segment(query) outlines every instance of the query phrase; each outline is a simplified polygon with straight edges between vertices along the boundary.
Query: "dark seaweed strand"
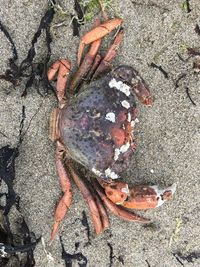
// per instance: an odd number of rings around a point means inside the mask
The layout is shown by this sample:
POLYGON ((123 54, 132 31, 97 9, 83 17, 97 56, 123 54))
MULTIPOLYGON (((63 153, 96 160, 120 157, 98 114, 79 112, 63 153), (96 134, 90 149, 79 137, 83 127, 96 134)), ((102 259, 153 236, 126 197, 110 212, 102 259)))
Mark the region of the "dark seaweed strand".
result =
POLYGON ((196 48, 189 48, 191 47, 187 48, 187 51, 190 56, 200 56, 200 51, 196 48))
POLYGON ((189 92, 189 88, 187 87, 186 87, 186 93, 189 99, 194 106, 196 106, 196 104, 191 97, 189 92))
POLYGON ((144 261, 146 262, 148 267, 152 267, 151 266, 147 259, 144 261))
POLYGON ((44 68, 43 73, 44 82, 47 87, 47 92, 49 88, 53 91, 52 87, 48 81, 47 83, 47 74, 44 75, 44 72, 47 71, 47 66, 46 66, 50 58, 51 53, 50 44, 52 40, 50 34, 49 30, 47 30, 53 19, 55 12, 53 7, 50 8, 50 9, 46 11, 45 15, 41 18, 40 24, 36 33, 35 33, 31 43, 31 47, 28 52, 27 56, 22 62, 20 65, 20 70, 23 71, 30 67, 31 67, 31 72, 30 77, 25 86, 25 89, 21 96, 26 96, 27 92, 27 89, 32 86, 33 82, 34 82, 36 73, 34 72, 36 71, 33 66, 33 60, 36 54, 35 47, 40 36, 42 32, 42 30, 45 30, 46 36, 47 50, 48 48, 47 56, 45 60, 44 68))
POLYGON ((158 69, 164 76, 167 80, 169 77, 168 73, 161 67, 163 66, 159 66, 152 62, 150 65, 150 67, 158 69))
POLYGON ((175 258, 180 264, 182 266, 184 266, 183 262, 180 260, 176 253, 172 253, 172 254, 175 258))
MULTIPOLYGON (((6 70, 5 74, 0 75, 0 79, 3 79, 10 82, 15 86, 19 85, 20 81, 21 81, 21 77, 29 77, 28 81, 26 82, 25 89, 22 95, 24 97, 27 93, 27 89, 32 86, 33 83, 36 79, 36 77, 39 71, 38 70, 40 66, 41 68, 42 63, 34 64, 32 62, 36 54, 35 47, 36 44, 42 32, 42 30, 46 30, 49 26, 53 19, 54 14, 55 14, 53 6, 52 5, 50 9, 46 11, 45 15, 41 18, 40 24, 37 31, 34 36, 31 43, 31 47, 28 52, 27 56, 21 63, 19 67, 16 65, 14 61, 18 59, 17 51, 14 43, 8 32, 5 28, 1 22, 0 23, 0 29, 5 35, 7 39, 8 39, 12 46, 13 56, 10 60, 10 69, 6 70), (25 73, 25 71, 29 69, 31 66, 30 74, 25 73)), ((45 79, 45 83, 47 86, 47 90, 49 89, 53 90, 53 87, 47 82, 47 78, 43 75, 45 79)), ((51 38, 49 38, 50 34, 49 32, 47 39, 46 37, 47 40, 51 40, 51 38)), ((49 54, 50 49, 49 51, 49 45, 47 45, 48 49, 48 54, 49 54)), ((53 0, 53 5, 57 3, 53 0)), ((48 63, 47 59, 46 61, 45 59, 46 64, 48 63)), ((49 55, 46 57, 50 59, 49 55)), ((39 75, 42 79, 42 75, 39 75)), ((42 74, 45 72, 43 70, 42 74)))
POLYGON ((18 68, 15 62, 18 58, 18 55, 16 47, 9 33, 5 27, 0 20, 0 29, 4 34, 7 39, 11 45, 12 52, 12 56, 9 60, 9 63, 11 70, 7 69, 5 73, 0 75, 0 79, 3 79, 10 82, 15 86, 19 83, 19 81, 16 76, 16 75, 18 72, 18 68))
POLYGON ((22 118, 20 122, 19 133, 19 140, 17 145, 15 148, 11 148, 8 146, 2 147, 0 150, 0 175, 1 179, 3 179, 6 184, 8 188, 8 192, 6 195, 6 205, 3 212, 4 216, 7 216, 12 206, 15 204, 16 200, 16 194, 13 187, 13 183, 15 178, 15 158, 18 156, 19 152, 19 148, 23 140, 23 134, 24 122, 26 117, 25 110, 25 106, 22 106, 22 118))
POLYGON ((110 250, 109 258, 110 260, 109 267, 112 267, 113 265, 113 259, 114 257, 112 244, 108 242, 107 243, 107 244, 110 250))
POLYGON ((82 23, 83 25, 84 23, 84 13, 82 8, 78 0, 74 0, 74 9, 77 15, 77 18, 75 15, 71 14, 72 21, 73 35, 74 36, 79 36, 79 29, 82 23))
POLYGON ((21 224, 21 230, 23 233, 23 237, 24 249, 26 248, 27 255, 27 259, 24 267, 30 267, 35 266, 34 251, 35 248, 38 242, 40 242, 41 238, 40 236, 37 240, 35 234, 29 230, 28 226, 23 217, 23 220, 21 224), (32 237, 34 240, 34 242, 32 242, 32 237))
POLYGON ((82 211, 82 217, 81 222, 83 226, 84 226, 87 233, 87 236, 88 240, 87 244, 90 244, 91 242, 91 237, 90 239, 91 234, 89 225, 86 213, 85 211, 82 211))
POLYGON ((186 77, 186 74, 184 73, 180 75, 175 82, 175 88, 176 90, 179 86, 179 83, 182 79, 186 77))
POLYGON ((84 19, 84 13, 82 8, 78 0, 74 0, 74 8, 77 14, 79 21, 83 21, 84 19))
POLYGON ((16 194, 13 188, 13 181, 15 177, 15 170, 14 161, 17 154, 15 150, 15 148, 10 148, 8 145, 3 147, 0 150, 0 175, 1 179, 5 182, 8 188, 8 192, 6 195, 6 205, 7 206, 3 207, 3 215, 6 216, 7 216, 11 208, 15 203, 16 194))
POLYGON ((51 84, 48 79, 47 73, 48 67, 47 67, 50 60, 51 54, 51 45, 50 47, 52 40, 52 39, 50 31, 50 27, 48 26, 46 29, 46 40, 47 50, 47 54, 44 62, 43 71, 43 78, 42 80, 45 88, 45 92, 47 95, 48 91, 52 91, 56 96, 56 94, 54 87, 51 84))
POLYGON ((73 36, 75 36, 79 37, 80 36, 79 31, 80 24, 78 22, 77 18, 72 14, 71 13, 72 24, 73 32, 73 36))
POLYGON ((13 55, 13 57, 9 60, 12 62, 16 61, 18 59, 18 55, 16 47, 9 33, 5 27, 0 20, 0 29, 4 34, 8 40, 10 42, 13 55))
POLYGON ((62 239, 60 235, 60 241, 62 249, 62 258, 65 262, 65 266, 67 267, 71 267, 73 266, 72 264, 74 260, 76 260, 79 266, 82 267, 87 267, 87 263, 88 261, 87 259, 81 252, 77 253, 71 254, 65 251, 64 245, 62 239))
POLYGON ((49 25, 52 22, 55 12, 52 6, 49 10, 47 10, 45 14, 42 18, 40 22, 40 24, 36 33, 35 33, 31 43, 32 44, 30 49, 29 49, 27 57, 23 60, 20 66, 20 69, 25 70, 23 69, 27 69, 27 67, 32 65, 32 62, 36 54, 35 47, 36 44, 42 32, 42 30, 45 30, 49 25))
POLYGON ((190 13, 192 11, 190 7, 190 0, 185 0, 186 8, 187 13, 190 13))
POLYGON ((196 33, 200 36, 200 28, 198 24, 196 24, 195 27, 195 29, 194 29, 196 33))

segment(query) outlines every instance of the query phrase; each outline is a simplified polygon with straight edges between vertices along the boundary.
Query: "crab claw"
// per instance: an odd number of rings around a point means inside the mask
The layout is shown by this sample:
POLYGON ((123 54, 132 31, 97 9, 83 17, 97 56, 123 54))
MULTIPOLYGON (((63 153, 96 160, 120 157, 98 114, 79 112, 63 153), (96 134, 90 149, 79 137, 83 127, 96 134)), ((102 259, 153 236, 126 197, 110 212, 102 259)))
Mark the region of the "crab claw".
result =
POLYGON ((93 42, 101 38, 102 38, 120 25, 122 24, 123 20, 119 18, 114 18, 116 19, 112 19, 94 28, 83 36, 81 39, 79 46, 78 53, 78 57, 77 62, 78 60, 78 65, 80 65, 82 54, 83 54, 84 46, 93 42))
POLYGON ((140 102, 144 104, 145 105, 150 106, 153 104, 153 100, 148 86, 139 74, 133 67, 125 65, 124 65, 117 67, 113 72, 113 76, 123 81, 129 85, 130 85, 133 91, 136 95, 140 102))
POLYGON ((163 189, 158 188, 158 186, 134 186, 136 187, 130 189, 128 188, 128 184, 121 182, 112 182, 111 184, 103 185, 106 194, 109 199, 116 204, 118 204, 131 209, 150 209, 155 208, 160 206, 165 202, 172 199, 174 193, 176 189, 176 185, 174 184, 167 188, 163 189))

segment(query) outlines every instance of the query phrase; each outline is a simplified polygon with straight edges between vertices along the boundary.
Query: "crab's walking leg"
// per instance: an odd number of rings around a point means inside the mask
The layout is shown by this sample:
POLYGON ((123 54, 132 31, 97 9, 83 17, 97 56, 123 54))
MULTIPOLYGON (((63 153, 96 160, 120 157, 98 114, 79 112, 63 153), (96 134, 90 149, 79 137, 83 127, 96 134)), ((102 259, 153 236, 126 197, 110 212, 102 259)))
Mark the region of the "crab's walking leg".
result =
POLYGON ((65 59, 62 59, 55 61, 50 68, 47 73, 49 81, 53 80, 54 76, 55 78, 56 73, 58 73, 56 91, 58 100, 60 105, 62 105, 62 102, 65 102, 65 90, 69 72, 71 67, 71 63, 67 60, 65 59))
POLYGON ((107 197, 102 191, 97 181, 94 181, 93 184, 95 188, 95 189, 98 193, 103 202, 110 211, 115 215, 125 220, 130 221, 134 221, 144 223, 149 223, 150 221, 150 220, 143 218, 131 212, 130 212, 115 204, 109 199, 107 197))
MULTIPOLYGON (((90 48, 88 52, 85 56, 83 61, 82 61, 81 65, 71 81, 69 89, 71 94, 73 93, 75 88, 79 86, 82 80, 87 74, 91 68, 95 59, 97 53, 101 44, 101 39, 98 39, 92 43, 90 48)), ((97 26, 100 24, 100 20, 96 20, 95 22, 95 26, 97 26)))
POLYGON ((81 39, 79 46, 77 59, 78 63, 78 67, 80 65, 81 59, 85 45, 89 44, 97 40, 102 38, 106 35, 108 34, 117 27, 122 24, 123 20, 119 18, 114 18, 116 19, 112 19, 96 27, 89 32, 84 35, 81 39))
POLYGON ((176 188, 175 184, 167 188, 161 189, 160 189, 156 186, 136 186, 132 188, 129 188, 128 184, 127 184, 123 182, 112 182, 108 184, 101 182, 101 186, 104 188, 106 196, 114 203, 121 205, 127 208, 134 209, 139 209, 143 210, 155 208, 160 206, 165 202, 172 199, 172 197, 176 189, 176 188))
POLYGON ((99 54, 97 54, 95 58, 92 66, 88 73, 86 78, 87 82, 90 82, 94 74, 102 59, 102 56, 99 54))
POLYGON ((71 165, 69 163, 68 167, 73 178, 77 186, 81 192, 83 196, 83 197, 88 205, 90 210, 92 220, 94 225, 95 231, 98 234, 100 234, 103 230, 102 224, 98 208, 92 195, 90 191, 85 184, 78 176, 74 171, 71 165))
POLYGON ((117 55, 117 51, 122 41, 124 35, 124 31, 122 28, 116 36, 113 43, 110 47, 106 53, 106 54, 102 60, 101 61, 99 65, 94 74, 93 78, 95 78, 99 76, 104 73, 110 69, 110 66, 112 61, 115 57, 117 55))
POLYGON ((51 234, 51 241, 53 241, 58 231, 60 223, 63 219, 67 212, 71 204, 72 198, 71 184, 67 173, 64 166, 63 161, 63 153, 62 148, 57 141, 56 156, 56 166, 59 178, 60 178, 60 183, 62 190, 64 194, 60 200, 57 206, 54 217, 54 223, 51 234))
POLYGON ((101 199, 97 193, 94 189, 91 183, 91 182, 88 181, 89 184, 88 185, 90 189, 90 190, 92 193, 96 203, 100 215, 103 228, 103 230, 108 229, 110 225, 108 217, 107 212, 103 204, 101 199))

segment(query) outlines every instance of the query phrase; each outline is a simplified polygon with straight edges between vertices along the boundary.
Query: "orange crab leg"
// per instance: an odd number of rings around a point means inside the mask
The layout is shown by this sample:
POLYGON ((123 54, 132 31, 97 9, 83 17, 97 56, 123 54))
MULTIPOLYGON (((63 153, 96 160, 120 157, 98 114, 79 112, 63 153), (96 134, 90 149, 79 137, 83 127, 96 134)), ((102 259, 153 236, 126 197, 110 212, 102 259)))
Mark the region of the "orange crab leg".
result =
POLYGON ((160 189, 156 186, 135 186, 134 188, 130 189, 128 188, 128 184, 127 184, 123 182, 111 182, 111 184, 106 184, 101 182, 101 184, 105 191, 106 195, 112 202, 123 206, 127 208, 134 209, 145 209, 143 210, 155 208, 160 206, 166 201, 171 200, 174 193, 176 189, 176 186, 174 185, 164 189, 160 189))
POLYGON ((96 71, 95 70, 94 78, 98 77, 101 74, 109 70, 111 62, 115 57, 117 55, 117 51, 119 47, 119 46, 122 41, 124 35, 124 31, 122 28, 116 36, 113 43, 108 50, 106 54, 100 63, 96 71))
POLYGON ((68 60, 64 59, 61 59, 54 62, 48 71, 47 75, 50 82, 55 77, 56 73, 58 73, 56 90, 57 92, 57 97, 60 103, 64 100, 65 92, 66 85, 69 72, 71 68, 71 64, 68 60))
POLYGON ((98 208, 92 195, 90 191, 85 184, 78 176, 74 171, 71 165, 68 166, 71 174, 77 186, 81 192, 85 200, 89 207, 91 216, 94 226, 96 234, 100 234, 103 230, 102 224, 98 208))
POLYGON ((60 147, 58 143, 57 142, 56 155, 56 166, 59 178, 60 178, 60 183, 62 190, 64 194, 62 198, 60 200, 57 206, 54 217, 54 223, 51 234, 51 241, 53 241, 58 231, 60 223, 64 218, 71 204, 72 198, 71 184, 68 176, 62 161, 63 154, 64 153, 60 152, 60 147))
POLYGON ((92 66, 87 75, 87 79, 86 77, 87 82, 90 82, 93 77, 96 70, 100 63, 102 59, 102 56, 99 54, 97 54, 95 58, 92 66))
POLYGON ((127 221, 135 221, 143 223, 149 223, 150 221, 150 220, 143 218, 133 213, 126 210, 119 206, 118 206, 111 201, 101 190, 98 185, 97 182, 94 182, 95 189, 98 193, 103 202, 110 211, 115 215, 127 221))
POLYGON ((102 38, 108 34, 114 29, 120 25, 122 24, 123 20, 119 18, 114 18, 116 19, 112 19, 96 27, 82 37, 79 45, 77 61, 79 67, 81 60, 81 59, 85 45, 89 44, 97 40, 102 38))
MULTIPOLYGON (((70 84, 70 87, 69 87, 71 95, 73 93, 75 88, 79 85, 82 80, 87 74, 90 70, 93 64, 93 62, 95 58, 101 44, 101 39, 98 39, 92 43, 90 48, 88 52, 85 56, 83 61, 80 67, 74 76, 70 84)), ((97 26, 100 24, 100 20, 96 20, 95 22, 95 26, 97 26)))
POLYGON ((103 228, 103 231, 108 228, 109 228, 110 225, 108 217, 106 210, 103 205, 101 201, 101 198, 100 200, 97 194, 95 197, 97 208, 98 206, 99 213, 100 215, 103 228))
POLYGON ((100 215, 103 228, 103 231, 108 228, 109 228, 110 225, 107 213, 105 207, 103 205, 102 201, 99 196, 96 192, 91 184, 91 181, 88 185, 90 190, 92 193, 96 203, 100 215))

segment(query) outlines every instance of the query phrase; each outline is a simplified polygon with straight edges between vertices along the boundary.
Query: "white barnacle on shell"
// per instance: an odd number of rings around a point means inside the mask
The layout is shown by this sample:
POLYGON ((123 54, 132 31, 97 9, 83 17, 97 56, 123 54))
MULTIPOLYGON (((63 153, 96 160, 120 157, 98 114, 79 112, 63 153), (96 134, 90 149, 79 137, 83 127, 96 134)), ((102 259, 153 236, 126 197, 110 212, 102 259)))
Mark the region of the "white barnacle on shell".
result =
POLYGON ((127 117, 127 121, 130 122, 131 122, 131 113, 129 112, 127 117))
POLYGON ((110 112, 106 114, 105 119, 110 121, 114 123, 115 123, 116 119, 115 117, 115 113, 111 112, 110 112))
POLYGON ((102 174, 100 171, 93 167, 92 170, 93 173, 100 177, 102 174))
POLYGON ((125 153, 129 148, 130 147, 130 143, 128 141, 127 143, 123 145, 120 147, 120 151, 121 153, 125 153))
POLYGON ((114 153, 114 160, 117 161, 118 160, 119 156, 121 153, 125 153, 129 148, 130 147, 130 143, 128 141, 127 143, 123 145, 119 148, 115 148, 114 153))
POLYGON ((122 106, 126 108, 127 109, 131 108, 130 107, 130 103, 126 100, 122 100, 124 101, 121 101, 122 106))
POLYGON ((135 120, 131 121, 131 126, 134 127, 136 123, 140 122, 139 121, 139 119, 137 117, 135 120))
POLYGON ((111 178, 112 179, 117 179, 119 176, 113 171, 109 168, 108 167, 105 171, 105 174, 106 176, 111 178))
POLYGON ((114 152, 114 159, 115 161, 118 160, 120 153, 120 149, 118 148, 116 148, 114 152))
POLYGON ((109 87, 112 88, 114 88, 120 91, 126 95, 126 96, 130 96, 130 86, 129 86, 121 81, 118 81, 114 78, 113 77, 109 83, 109 87))

